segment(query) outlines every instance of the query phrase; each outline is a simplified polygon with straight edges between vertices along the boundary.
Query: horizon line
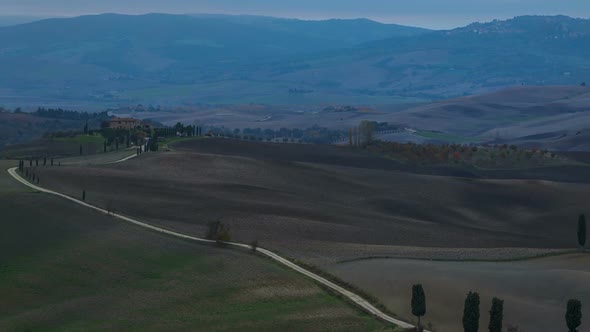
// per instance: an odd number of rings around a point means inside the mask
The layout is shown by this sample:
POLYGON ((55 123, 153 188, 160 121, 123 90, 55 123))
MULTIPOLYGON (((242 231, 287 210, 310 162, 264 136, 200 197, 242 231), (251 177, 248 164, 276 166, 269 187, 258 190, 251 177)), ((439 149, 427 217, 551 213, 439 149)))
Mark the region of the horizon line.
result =
POLYGON ((309 21, 317 22, 335 20, 366 20, 382 24, 387 24, 404 26, 432 30, 451 30, 468 26, 477 23, 490 23, 496 21, 505 21, 521 17, 563 17, 586 20, 590 19, 585 17, 577 17, 564 14, 529 14, 509 16, 498 18, 488 18, 472 21, 469 23, 461 25, 454 25, 445 28, 425 27, 417 24, 405 23, 399 23, 391 20, 367 17, 322 17, 314 18, 292 17, 277 15, 253 14, 220 13, 210 12, 187 12, 183 13, 161 12, 138 12, 134 13, 130 12, 88 12, 88 13, 54 14, 40 13, 36 15, 26 14, 18 14, 0 15, 0 17, 29 18, 34 20, 27 22, 13 24, 16 25, 26 24, 53 19, 69 19, 90 16, 110 15, 133 16, 158 15, 195 16, 201 15, 208 16, 254 17, 290 20, 309 21))

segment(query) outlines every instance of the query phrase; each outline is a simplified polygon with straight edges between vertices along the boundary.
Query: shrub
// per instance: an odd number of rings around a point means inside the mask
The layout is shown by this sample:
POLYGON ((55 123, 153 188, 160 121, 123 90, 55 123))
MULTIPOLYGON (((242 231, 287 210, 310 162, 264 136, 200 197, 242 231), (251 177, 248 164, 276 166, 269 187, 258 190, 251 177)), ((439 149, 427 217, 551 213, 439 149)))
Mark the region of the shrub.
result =
POLYGON ((208 228, 207 239, 213 240, 219 243, 223 242, 227 242, 231 240, 230 232, 229 231, 229 227, 222 223, 222 222, 218 220, 209 223, 208 228))

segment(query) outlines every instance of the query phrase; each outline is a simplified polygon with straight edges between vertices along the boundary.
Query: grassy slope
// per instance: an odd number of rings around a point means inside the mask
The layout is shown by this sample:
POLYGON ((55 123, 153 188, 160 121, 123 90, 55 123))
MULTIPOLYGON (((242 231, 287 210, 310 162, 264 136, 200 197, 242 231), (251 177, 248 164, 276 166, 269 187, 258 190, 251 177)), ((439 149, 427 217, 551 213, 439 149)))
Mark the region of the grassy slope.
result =
MULTIPOLYGON (((120 150, 115 150, 114 144, 108 147, 108 154, 103 153, 104 148, 103 144, 105 140, 101 135, 78 135, 73 137, 45 138, 22 144, 8 146, 0 150, 0 159, 9 159, 50 158, 82 161, 85 160, 96 160, 98 164, 104 162, 100 160, 108 160, 120 153, 128 155, 130 150, 121 143, 120 150), (83 155, 80 157, 80 147, 82 145, 83 155)), ((136 151, 132 146, 131 151, 136 151)))
POLYGON ((446 142, 458 143, 459 144, 473 142, 469 138, 458 136, 453 135, 444 133, 440 133, 431 131, 417 131, 416 135, 428 138, 430 138, 446 142))
POLYGON ((101 144, 104 142, 104 138, 102 136, 84 135, 78 135, 74 137, 55 138, 51 139, 54 141, 61 142, 68 142, 81 144, 92 143, 97 144, 101 144))
MULTIPOLYGON (((139 331, 185 330, 240 331, 281 330, 384 330, 384 325, 350 307, 312 283, 268 261, 244 252, 198 245, 148 232, 50 196, 30 192, 1 172, 0 177, 0 207, 3 230, 0 234, 0 294, 0 331, 42 330, 47 331, 88 331, 111 330, 139 331)), ((2 161, 0 165, 3 170, 13 164, 2 161)))
POLYGON ((82 130, 84 123, 83 121, 56 119, 39 117, 26 113, 20 113, 0 112, 0 149, 6 144, 18 144, 27 142, 41 137, 47 132, 75 130, 82 130))
POLYGON ((52 157, 64 157, 79 156, 80 149, 80 145, 82 145, 84 155, 103 153, 103 140, 94 138, 68 138, 59 140, 51 139, 42 139, 34 141, 30 143, 9 146, 0 151, 0 158, 11 159, 26 159, 31 157, 35 158, 52 157))

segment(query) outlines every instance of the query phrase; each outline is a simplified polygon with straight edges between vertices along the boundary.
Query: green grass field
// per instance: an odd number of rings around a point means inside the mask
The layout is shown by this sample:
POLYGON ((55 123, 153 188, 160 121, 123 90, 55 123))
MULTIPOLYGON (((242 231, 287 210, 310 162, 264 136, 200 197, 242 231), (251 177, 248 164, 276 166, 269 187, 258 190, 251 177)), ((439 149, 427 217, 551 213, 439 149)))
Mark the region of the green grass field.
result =
POLYGON ((41 139, 29 143, 10 146, 5 148, 0 151, 0 158, 7 159, 19 159, 38 158, 49 157, 62 158, 76 156, 80 156, 80 144, 82 147, 84 156, 103 153, 103 140, 89 137, 87 138, 69 138, 61 140, 49 139, 41 139))
POLYGON ((32 192, 9 177, 4 170, 17 163, 0 160, 0 209, 3 230, 0 234, 0 331, 98 331, 113 330, 136 331, 179 331, 196 330, 221 331, 385 331, 391 328, 321 289, 314 283, 270 261, 248 252, 214 246, 200 245, 150 232, 52 196, 32 192))
POLYGON ((52 138, 53 141, 60 142, 65 142, 83 144, 93 143, 96 144, 101 144, 104 142, 104 138, 102 136, 86 135, 78 135, 74 137, 52 138))
POLYGON ((163 140, 159 140, 158 143, 160 145, 160 149, 163 150, 174 150, 173 146, 172 145, 176 143, 193 140, 199 139, 203 139, 203 137, 168 137, 163 140))
POLYGON ((472 142, 475 140, 472 138, 463 137, 445 133, 442 133, 430 131, 419 131, 415 134, 422 137, 423 137, 445 141, 451 143, 465 143, 472 142))

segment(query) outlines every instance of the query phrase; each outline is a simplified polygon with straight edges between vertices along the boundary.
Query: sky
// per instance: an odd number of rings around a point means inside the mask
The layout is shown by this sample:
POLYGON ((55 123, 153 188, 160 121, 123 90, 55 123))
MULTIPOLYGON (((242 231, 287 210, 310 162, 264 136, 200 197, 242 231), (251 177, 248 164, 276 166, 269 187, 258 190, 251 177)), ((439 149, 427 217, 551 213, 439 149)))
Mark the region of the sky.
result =
POLYGON ((583 18, 590 18, 590 0, 0 0, 0 13, 5 16, 14 15, 53 17, 106 13, 138 14, 147 13, 173 13, 177 14, 196 13, 236 14, 260 15, 306 19, 351 18, 367 18, 386 23, 393 23, 439 29, 453 28, 475 22, 489 21, 493 19, 505 19, 521 15, 553 15, 560 14, 583 18))

